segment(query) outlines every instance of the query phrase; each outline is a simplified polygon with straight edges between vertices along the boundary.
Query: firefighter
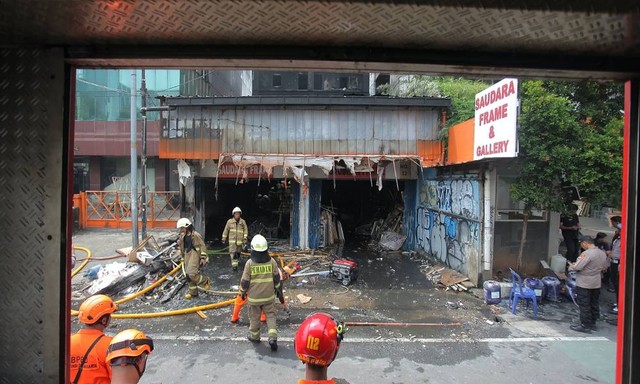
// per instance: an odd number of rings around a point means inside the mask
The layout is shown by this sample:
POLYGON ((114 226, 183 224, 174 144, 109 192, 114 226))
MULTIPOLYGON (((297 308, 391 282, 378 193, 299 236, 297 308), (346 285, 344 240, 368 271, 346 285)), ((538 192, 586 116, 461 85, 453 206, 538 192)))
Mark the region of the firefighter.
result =
POLYGON ((248 339, 253 342, 260 342, 260 312, 265 311, 268 331, 268 341, 272 351, 277 351, 277 336, 275 302, 276 296, 284 306, 284 299, 279 270, 276 261, 271 258, 268 253, 268 245, 266 239, 261 235, 256 235, 251 242, 252 251, 250 260, 246 264, 241 278, 240 289, 241 300, 247 299, 249 306, 249 316, 250 322, 248 339))
POLYGON ((315 313, 307 318, 299 327, 294 339, 294 346, 295 352, 299 360, 306 364, 305 371, 305 379, 298 380, 298 384, 335 384, 335 380, 331 379, 327 379, 327 371, 328 367, 335 359, 339 349, 340 344, 343 338, 345 329, 344 324, 336 322, 331 316, 325 313, 315 313))
POLYGON ((237 272, 241 249, 245 245, 246 245, 248 237, 248 228, 245 220, 241 218, 242 211, 239 207, 235 207, 232 211, 233 217, 227 221, 223 232, 221 241, 224 245, 228 240, 229 244, 229 248, 231 263, 233 270, 237 272))
POLYGON ((117 334, 110 343, 106 360, 109 363, 112 370, 112 384, 133 384, 138 383, 145 371, 148 355, 152 352, 154 348, 152 339, 148 337, 143 333, 134 329, 128 329, 117 334))
POLYGON ((94 295, 85 300, 79 308, 78 317, 79 321, 84 324, 84 328, 71 336, 70 347, 70 377, 73 383, 111 383, 111 371, 106 361, 107 349, 112 338, 103 333, 111 321, 111 314, 117 310, 117 305, 107 295, 94 295))
POLYGON ((206 246, 200 234, 194 230, 193 225, 189 219, 185 218, 180 218, 177 223, 177 227, 180 231, 178 242, 181 254, 184 260, 184 270, 188 283, 188 288, 189 292, 185 295, 185 299, 191 299, 198 296, 198 288, 207 291, 210 289, 210 279, 206 276, 200 273, 200 268, 208 264, 209 258, 206 252, 206 246))

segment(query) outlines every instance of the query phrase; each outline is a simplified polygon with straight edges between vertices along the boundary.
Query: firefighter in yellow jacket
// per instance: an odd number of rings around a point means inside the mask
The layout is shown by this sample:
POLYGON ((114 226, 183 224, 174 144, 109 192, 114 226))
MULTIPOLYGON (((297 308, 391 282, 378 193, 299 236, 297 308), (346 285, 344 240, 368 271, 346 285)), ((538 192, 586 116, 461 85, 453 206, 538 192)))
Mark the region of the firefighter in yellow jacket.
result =
POLYGON ((249 306, 249 318, 250 322, 248 339, 253 342, 260 342, 260 312, 265 311, 268 331, 268 341, 272 351, 277 351, 277 336, 275 298, 278 297, 280 303, 284 305, 284 299, 279 270, 276 261, 269 256, 267 240, 261 235, 256 235, 251 242, 252 251, 250 260, 246 264, 240 281, 240 292, 242 300, 247 298, 249 306))
POLYGON ((222 238, 222 244, 229 242, 229 249, 232 267, 234 271, 237 271, 242 246, 247 243, 248 233, 248 228, 246 222, 241 217, 242 212, 239 207, 235 207, 232 212, 233 216, 232 218, 228 220, 223 231, 222 238))
POLYGON ((210 289, 210 281, 208 277, 200 273, 200 267, 204 267, 210 261, 206 252, 206 246, 200 234, 194 230, 193 225, 189 219, 185 218, 180 218, 177 223, 177 227, 180 231, 178 242, 181 254, 184 259, 184 270, 188 283, 189 292, 185 296, 186 299, 190 299, 199 295, 198 289, 200 288, 206 291, 210 289))

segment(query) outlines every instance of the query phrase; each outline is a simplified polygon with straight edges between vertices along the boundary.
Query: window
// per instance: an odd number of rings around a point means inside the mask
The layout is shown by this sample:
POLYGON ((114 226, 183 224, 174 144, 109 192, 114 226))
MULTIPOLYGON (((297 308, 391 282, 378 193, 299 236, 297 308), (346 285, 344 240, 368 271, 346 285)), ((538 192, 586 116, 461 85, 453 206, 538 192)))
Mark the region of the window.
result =
POLYGON ((274 74, 272 77, 272 86, 275 87, 281 87, 282 83, 282 78, 280 74, 274 74))
POLYGON ((299 73, 298 76, 298 90, 307 90, 308 88, 308 73, 299 73))
POLYGON ((346 89, 348 86, 349 81, 347 76, 341 76, 339 79, 339 88, 342 89, 346 89))
POLYGON ((323 78, 322 74, 314 74, 314 90, 322 90, 323 88, 323 78))
MULTIPOLYGON (((496 214, 495 221, 523 221, 523 215, 524 203, 520 201, 516 201, 511 198, 510 187, 515 181, 517 177, 509 176, 497 176, 496 201, 496 214)), ((530 222, 539 221, 547 221, 547 211, 537 210, 533 210, 529 220, 530 222)))

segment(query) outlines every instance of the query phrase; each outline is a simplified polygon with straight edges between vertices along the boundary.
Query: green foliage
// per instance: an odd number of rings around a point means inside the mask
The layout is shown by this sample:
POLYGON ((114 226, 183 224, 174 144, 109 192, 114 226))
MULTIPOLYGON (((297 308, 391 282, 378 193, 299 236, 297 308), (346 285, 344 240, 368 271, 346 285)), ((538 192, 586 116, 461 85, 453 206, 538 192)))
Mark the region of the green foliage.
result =
POLYGON ((474 117, 475 111, 475 95, 488 87, 487 83, 480 81, 464 79, 460 78, 444 77, 439 78, 437 82, 442 95, 451 99, 451 106, 447 116, 446 128, 447 128, 465 121, 474 117))
POLYGON ((557 187, 567 174, 575 174, 582 166, 576 161, 581 145, 581 135, 579 135, 579 125, 575 118, 571 104, 568 99, 548 92, 543 87, 541 81, 526 81, 521 84, 521 110, 518 136, 520 147, 519 160, 522 165, 521 173, 511 188, 512 198, 523 202, 525 213, 530 213, 534 209, 549 209, 560 211, 567 200, 557 187))
POLYGON ((596 206, 619 206, 621 198, 622 164, 622 128, 621 111, 623 94, 619 85, 588 82, 581 83, 526 81, 522 85, 519 135, 520 147, 519 159, 523 166, 521 175, 512 188, 513 197, 523 201, 528 209, 538 208, 565 211, 571 203, 558 186, 569 185, 577 187, 584 199, 596 206), (541 189, 545 192, 543 197, 540 193, 541 189))
MULTIPOLYGON (((521 109, 518 134, 520 151, 518 160, 522 167, 521 174, 511 188, 512 198, 524 202, 526 214, 535 209, 565 211, 570 202, 560 186, 568 185, 577 187, 585 200, 596 206, 619 206, 621 198, 622 164, 622 127, 623 85, 615 83, 552 81, 522 81, 521 86, 521 109)), ((489 84, 481 81, 450 77, 406 76, 400 79, 397 86, 393 88, 385 86, 380 89, 384 94, 406 97, 447 97, 451 99, 451 106, 447 114, 447 122, 441 138, 446 141, 447 132, 449 127, 474 117, 475 94, 487 88, 489 84)))

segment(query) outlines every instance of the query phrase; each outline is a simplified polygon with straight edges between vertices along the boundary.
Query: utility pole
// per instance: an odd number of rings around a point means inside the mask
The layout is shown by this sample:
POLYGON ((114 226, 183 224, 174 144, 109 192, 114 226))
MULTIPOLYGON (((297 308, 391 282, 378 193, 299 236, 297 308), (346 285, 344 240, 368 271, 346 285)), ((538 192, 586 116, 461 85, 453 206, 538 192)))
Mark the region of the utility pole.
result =
POLYGON ((137 198, 137 130, 136 85, 136 73, 134 69, 131 74, 131 90, 130 113, 131 157, 130 177, 131 185, 131 193, 130 206, 132 233, 132 247, 136 248, 139 242, 138 233, 138 221, 137 198))
POLYGON ((145 74, 145 69, 141 69, 141 93, 142 101, 141 99, 142 113, 142 147, 141 164, 142 168, 141 183, 141 208, 142 206, 141 219, 142 223, 141 230, 142 239, 147 238, 147 162, 147 125, 146 102, 147 94, 145 74))

